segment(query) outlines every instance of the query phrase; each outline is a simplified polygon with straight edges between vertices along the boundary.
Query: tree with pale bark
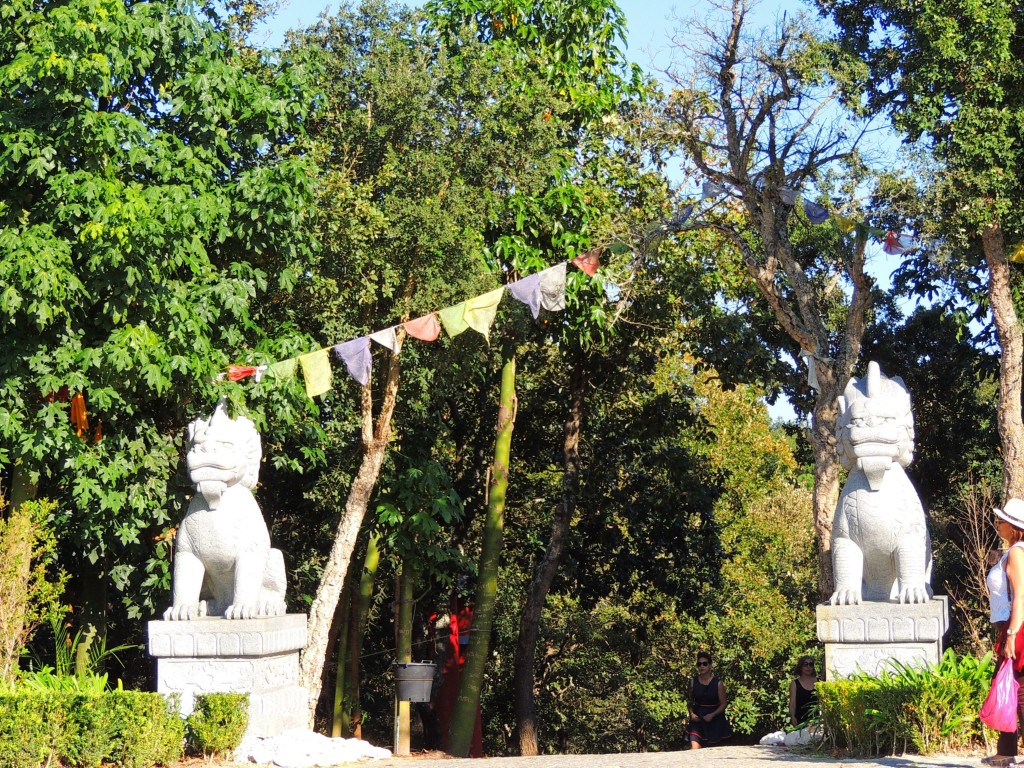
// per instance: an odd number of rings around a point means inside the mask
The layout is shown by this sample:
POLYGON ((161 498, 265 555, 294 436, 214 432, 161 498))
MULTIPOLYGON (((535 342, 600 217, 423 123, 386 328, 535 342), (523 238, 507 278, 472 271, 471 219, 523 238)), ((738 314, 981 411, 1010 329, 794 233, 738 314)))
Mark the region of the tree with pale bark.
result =
POLYGON ((809 359, 816 375, 809 439, 814 453, 813 523, 818 541, 820 592, 826 598, 832 590, 831 524, 839 489, 840 469, 836 448, 837 401, 857 364, 872 301, 873 280, 865 270, 868 229, 861 211, 849 206, 841 213, 861 219, 850 238, 830 223, 814 230, 800 211, 801 196, 814 201, 826 197, 829 173, 847 174, 846 193, 857 187, 858 145, 866 127, 842 109, 815 32, 800 18, 782 21, 775 33, 752 34, 748 22, 749 0, 735 0, 724 5, 724 25, 696 22, 675 42, 678 49, 688 54, 689 68, 678 68, 669 73, 675 85, 664 107, 665 131, 682 149, 693 180, 706 185, 708 196, 683 230, 709 229, 719 235, 720 263, 724 269, 738 256, 738 268, 784 334, 783 348, 794 360, 809 359), (703 43, 691 43, 695 27, 703 43))

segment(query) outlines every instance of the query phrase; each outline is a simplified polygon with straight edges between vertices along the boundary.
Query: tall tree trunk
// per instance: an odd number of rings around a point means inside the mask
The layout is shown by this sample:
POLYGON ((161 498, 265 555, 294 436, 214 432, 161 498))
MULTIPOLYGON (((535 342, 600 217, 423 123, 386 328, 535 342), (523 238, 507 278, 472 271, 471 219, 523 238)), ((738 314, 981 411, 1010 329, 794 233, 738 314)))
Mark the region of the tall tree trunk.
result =
POLYGON ((510 462, 510 449, 516 409, 515 384, 515 357, 510 348, 506 347, 502 369, 495 452, 489 485, 489 501, 478 571, 478 579, 469 645, 461 678, 459 693, 452 715, 449 752, 456 757, 467 757, 470 750, 489 647, 489 638, 493 622, 504 520, 504 511, 510 462))
POLYGON ((547 549, 531 583, 522 613, 514 663, 514 699, 521 756, 537 756, 538 742, 534 693, 534 664, 540 619, 551 585, 556 574, 576 504, 580 467, 578 447, 583 414, 584 399, 587 378, 583 362, 578 362, 573 369, 570 385, 570 412, 564 426, 563 454, 564 466, 561 500, 553 516, 547 549))
POLYGON ((399 353, 405 334, 404 329, 398 327, 396 349, 392 354, 380 413, 374 425, 370 388, 368 384, 362 391, 362 440, 364 453, 360 467, 352 485, 317 592, 311 605, 307 626, 308 642, 300 657, 299 683, 309 692, 308 719, 309 728, 313 727, 317 703, 320 697, 322 672, 329 649, 328 636, 331 622, 340 596, 350 560, 368 503, 379 474, 391 432, 391 421, 398 391, 400 370, 399 353))
POLYGON ((996 220, 986 228, 982 235, 983 249, 989 272, 989 297, 999 343, 1001 348, 998 402, 997 406, 998 428, 1001 443, 1003 467, 1003 502, 1011 498, 1024 498, 1024 428, 1021 411, 1023 345, 1021 326, 1013 302, 1010 270, 1000 223, 996 220))
POLYGON ((838 415, 837 394, 832 386, 828 386, 828 392, 820 392, 813 413, 813 420, 809 435, 814 457, 812 505, 818 547, 819 597, 823 600, 827 600, 834 590, 834 577, 831 546, 832 525, 839 494, 839 477, 840 465, 837 452, 835 431, 838 415))
POLYGON ((360 579, 355 615, 355 620, 351 629, 352 634, 349 645, 349 669, 347 694, 350 705, 348 716, 351 727, 351 734, 356 738, 362 738, 361 723, 360 681, 360 671, 361 649, 363 645, 367 625, 375 578, 379 563, 380 555, 379 544, 381 535, 373 533, 369 540, 360 579))
POLYGON ((339 601, 334 624, 337 628, 336 636, 336 654, 337 665, 335 674, 334 697, 331 721, 331 737, 348 737, 350 733, 346 716, 347 704, 345 697, 348 669, 346 661, 348 655, 350 634, 349 628, 352 621, 351 588, 350 580, 346 579, 339 601))
MULTIPOLYGON (((398 616, 396 638, 396 661, 400 663, 412 661, 413 614, 415 571, 411 564, 411 558, 406 558, 403 563, 398 594, 398 616)), ((396 715, 394 754, 398 756, 408 756, 410 752, 410 701, 396 701, 396 715)))

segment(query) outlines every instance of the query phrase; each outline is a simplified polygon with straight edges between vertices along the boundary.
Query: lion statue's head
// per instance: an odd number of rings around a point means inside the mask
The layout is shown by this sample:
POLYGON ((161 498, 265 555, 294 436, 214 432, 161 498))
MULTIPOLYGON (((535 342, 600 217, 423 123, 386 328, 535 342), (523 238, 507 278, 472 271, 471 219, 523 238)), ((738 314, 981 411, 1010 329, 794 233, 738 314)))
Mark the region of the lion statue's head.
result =
POLYGON ((872 488, 884 472, 894 463, 906 468, 913 461, 914 445, 914 427, 910 396, 902 379, 898 377, 888 378, 882 374, 877 362, 869 362, 867 375, 860 379, 852 378, 839 400, 837 431, 839 457, 844 467, 851 469, 857 467, 865 471, 872 488))
POLYGON ((187 449, 186 460, 190 477, 197 490, 208 502, 210 509, 216 509, 224 492, 228 487, 238 484, 251 490, 256 486, 262 453, 260 437, 252 421, 243 417, 233 419, 227 415, 222 401, 209 419, 197 419, 189 424, 187 432, 187 449))

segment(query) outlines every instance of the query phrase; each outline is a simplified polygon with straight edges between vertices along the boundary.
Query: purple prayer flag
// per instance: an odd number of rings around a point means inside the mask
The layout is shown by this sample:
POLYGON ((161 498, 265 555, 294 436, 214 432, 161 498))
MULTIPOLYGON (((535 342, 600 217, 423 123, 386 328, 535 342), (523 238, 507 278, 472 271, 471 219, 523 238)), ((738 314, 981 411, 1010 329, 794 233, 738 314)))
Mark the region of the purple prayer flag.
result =
POLYGON ((829 217, 829 211, 824 207, 809 200, 804 200, 804 211, 809 221, 814 224, 823 224, 829 217))
POLYGON ((540 309, 540 284, 543 272, 537 272, 524 278, 506 285, 507 290, 516 299, 529 306, 534 318, 538 318, 540 309))
POLYGON ((372 364, 372 358, 370 348, 370 339, 368 335, 356 339, 344 342, 333 347, 333 351, 345 365, 350 375, 362 386, 366 386, 370 379, 372 364))

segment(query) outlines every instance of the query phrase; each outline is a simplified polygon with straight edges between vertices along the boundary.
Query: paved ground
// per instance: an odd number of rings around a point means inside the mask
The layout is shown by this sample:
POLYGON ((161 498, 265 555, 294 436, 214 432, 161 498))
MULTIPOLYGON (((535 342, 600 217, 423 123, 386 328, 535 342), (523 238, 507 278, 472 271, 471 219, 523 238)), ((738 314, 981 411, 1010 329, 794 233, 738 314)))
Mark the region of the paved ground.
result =
POLYGON ((364 764, 366 768, 696 768, 821 768, 945 768, 952 766, 981 768, 981 756, 947 756, 925 757, 913 755, 869 759, 835 758, 818 753, 793 751, 779 747, 745 746, 725 746, 707 749, 664 753, 541 756, 532 758, 506 757, 475 759, 426 759, 422 757, 394 758, 364 764))

